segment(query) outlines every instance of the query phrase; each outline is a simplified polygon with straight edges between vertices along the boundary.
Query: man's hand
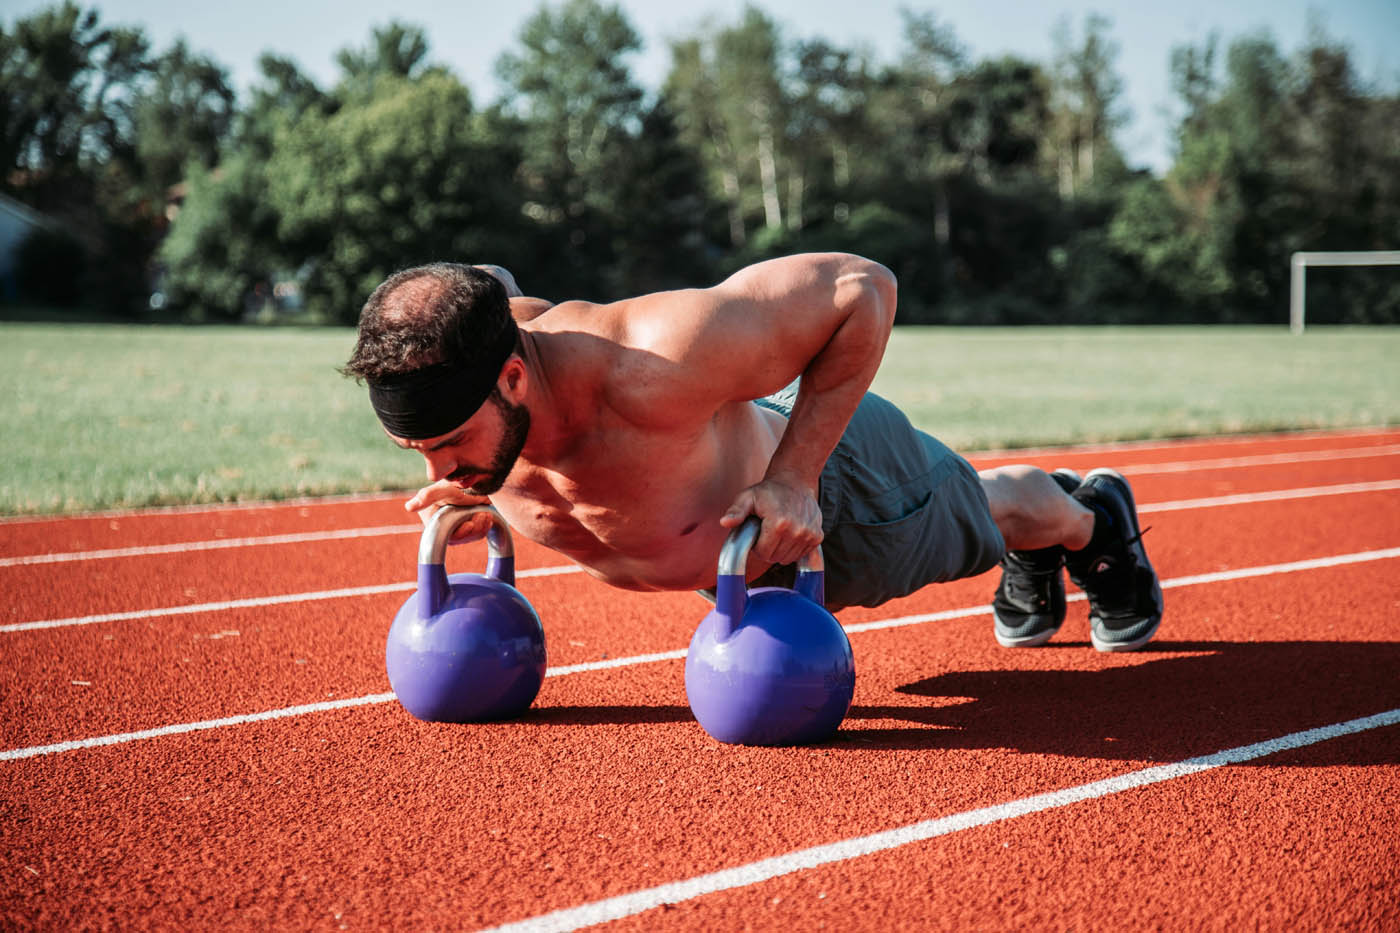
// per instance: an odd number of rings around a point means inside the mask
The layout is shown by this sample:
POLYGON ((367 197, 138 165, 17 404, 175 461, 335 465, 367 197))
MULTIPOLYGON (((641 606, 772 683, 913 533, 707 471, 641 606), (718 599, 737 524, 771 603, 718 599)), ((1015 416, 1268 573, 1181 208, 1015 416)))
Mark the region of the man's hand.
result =
POLYGON ((796 562, 817 547, 823 539, 821 511, 814 492, 804 484, 774 477, 770 477, 740 492, 719 522, 726 528, 737 528, 749 514, 756 515, 762 520, 761 532, 753 548, 753 554, 760 559, 775 564, 788 564, 796 562))
MULTIPOLYGON (((443 480, 423 488, 405 503, 405 510, 417 513, 425 526, 440 507, 444 505, 470 506, 475 505, 490 505, 490 500, 486 497, 473 495, 448 481, 443 480)), ((465 520, 454 532, 449 544, 460 544, 484 538, 492 526, 491 518, 484 513, 465 520)))

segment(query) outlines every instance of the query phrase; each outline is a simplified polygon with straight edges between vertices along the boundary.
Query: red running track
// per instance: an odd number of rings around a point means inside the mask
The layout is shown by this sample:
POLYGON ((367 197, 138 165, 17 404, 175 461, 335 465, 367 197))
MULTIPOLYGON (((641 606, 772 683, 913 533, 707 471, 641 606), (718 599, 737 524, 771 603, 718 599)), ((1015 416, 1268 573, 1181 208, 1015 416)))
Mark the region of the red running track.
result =
MULTIPOLYGON (((693 594, 641 595, 613 592, 522 541, 520 586, 546 621, 552 673, 530 713, 515 722, 468 726, 419 724, 392 702, 382 665, 383 633, 409 589, 418 538, 393 497, 0 522, 2 751, 3 926, 22 929, 468 929, 518 923, 522 929, 570 929, 604 921, 619 929, 1315 928, 1400 930, 1400 493, 1400 430, 1229 438, 977 457, 978 466, 1017 461, 1085 469, 1113 464, 1132 479, 1167 599, 1167 621, 1148 651, 1113 657, 1089 649, 1082 601, 1051 646, 1017 651, 996 646, 986 605, 996 574, 933 588, 880 608, 844 612, 860 669, 853 710, 834 741, 806 749, 725 747, 703 735, 686 708, 680 654, 706 605, 693 594)), ((454 549, 453 569, 480 565, 480 549, 454 549)))

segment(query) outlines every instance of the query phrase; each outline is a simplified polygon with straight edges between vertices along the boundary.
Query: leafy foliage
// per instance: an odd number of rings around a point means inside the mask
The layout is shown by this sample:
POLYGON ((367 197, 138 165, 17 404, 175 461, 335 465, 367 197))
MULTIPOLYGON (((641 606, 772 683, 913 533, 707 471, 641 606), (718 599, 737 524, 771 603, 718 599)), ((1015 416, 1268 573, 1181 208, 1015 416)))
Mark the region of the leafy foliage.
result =
MULTIPOLYGON (((1098 14, 1057 28, 1050 61, 971 57, 951 26, 929 13, 904 13, 904 47, 892 61, 793 32, 755 6, 671 40, 671 70, 656 95, 642 90, 628 68, 642 41, 622 10, 599 0, 564 0, 538 7, 497 65, 504 94, 484 108, 450 70, 434 61, 425 30, 393 21, 338 55, 339 81, 322 89, 291 60, 264 54, 259 85, 240 103, 222 67, 179 44, 157 53, 139 28, 105 25, 98 13, 65 1, 0 29, 0 190, 51 217, 53 229, 20 253, 28 296, 102 303, 131 313, 154 288, 164 302, 194 320, 265 318, 271 295, 291 287, 315 320, 353 322, 367 293, 394 268, 442 258, 501 262, 534 294, 607 300, 650 290, 707 283, 753 260, 796 250, 850 249, 886 262, 901 278, 900 323, 1201 322, 1281 321, 1287 302, 1289 254, 1296 250, 1391 248, 1400 243, 1400 94, 1361 81, 1348 50, 1319 32, 1290 55, 1265 34, 1178 47, 1169 63, 1178 104, 1175 161, 1161 177, 1131 168, 1114 140, 1124 118, 1111 22, 1098 14)), ((1321 319, 1376 323, 1400 318, 1400 276, 1383 269, 1311 276, 1321 319)))

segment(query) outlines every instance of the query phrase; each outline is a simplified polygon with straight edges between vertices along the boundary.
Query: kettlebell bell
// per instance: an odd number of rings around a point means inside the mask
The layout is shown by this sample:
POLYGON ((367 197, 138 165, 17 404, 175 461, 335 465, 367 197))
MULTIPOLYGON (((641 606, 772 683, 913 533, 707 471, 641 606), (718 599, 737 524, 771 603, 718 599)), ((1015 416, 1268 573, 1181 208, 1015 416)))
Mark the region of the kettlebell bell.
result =
POLYGON ((385 659, 389 682, 403 708, 420 720, 442 722, 471 722, 510 718, 526 711, 537 695, 547 668, 543 627, 532 605, 514 588, 514 551, 509 529, 503 518, 491 506, 444 506, 432 516, 421 537, 418 558, 418 589, 399 609, 387 636, 385 659), (467 519, 482 512, 491 516, 486 574, 446 574, 445 553, 452 534, 467 519))
POLYGON ((708 734, 721 742, 746 745, 784 746, 818 742, 832 735, 845 717, 853 697, 855 678, 853 653, 845 631, 824 605, 824 570, 819 547, 800 562, 794 589, 776 587, 747 588, 745 574, 748 555, 760 531, 760 520, 752 515, 728 536, 719 557, 715 607, 700 623, 688 647, 685 672, 686 693, 693 714, 708 734))

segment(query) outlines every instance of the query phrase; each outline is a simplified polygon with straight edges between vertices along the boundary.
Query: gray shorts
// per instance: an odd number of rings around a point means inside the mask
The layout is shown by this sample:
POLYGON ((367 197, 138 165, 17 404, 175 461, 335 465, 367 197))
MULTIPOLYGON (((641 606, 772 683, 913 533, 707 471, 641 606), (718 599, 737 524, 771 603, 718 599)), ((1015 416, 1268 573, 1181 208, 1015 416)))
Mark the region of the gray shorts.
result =
MULTIPOLYGON (((886 400, 869 392, 862 400, 820 476, 819 502, 823 518, 826 601, 829 607, 876 606, 931 584, 976 575, 998 564, 1006 548, 993 519, 979 477, 968 462, 934 438, 914 428, 903 413, 886 400)), ((795 578, 795 565, 772 567, 751 585, 791 585, 795 578)), ((755 403, 789 416, 796 391, 795 385, 755 403)))

